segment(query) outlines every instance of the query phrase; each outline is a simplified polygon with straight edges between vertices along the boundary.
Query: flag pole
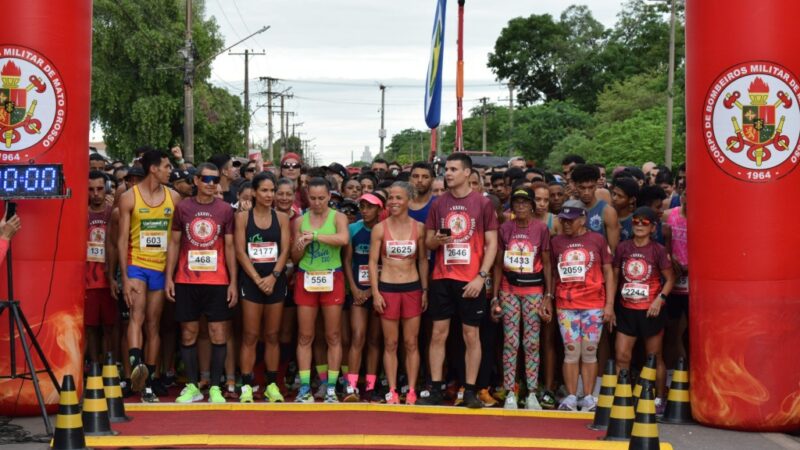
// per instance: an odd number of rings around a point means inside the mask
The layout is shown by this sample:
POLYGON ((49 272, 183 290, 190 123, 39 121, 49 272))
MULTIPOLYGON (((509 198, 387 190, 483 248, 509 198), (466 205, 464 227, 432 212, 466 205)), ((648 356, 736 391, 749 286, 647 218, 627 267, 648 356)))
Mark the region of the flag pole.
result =
POLYGON ((456 86, 457 106, 456 133, 454 151, 459 152, 464 151, 463 140, 463 102, 464 78, 463 43, 463 24, 465 0, 458 0, 459 9, 458 16, 458 39, 457 43, 458 51, 457 74, 456 86))

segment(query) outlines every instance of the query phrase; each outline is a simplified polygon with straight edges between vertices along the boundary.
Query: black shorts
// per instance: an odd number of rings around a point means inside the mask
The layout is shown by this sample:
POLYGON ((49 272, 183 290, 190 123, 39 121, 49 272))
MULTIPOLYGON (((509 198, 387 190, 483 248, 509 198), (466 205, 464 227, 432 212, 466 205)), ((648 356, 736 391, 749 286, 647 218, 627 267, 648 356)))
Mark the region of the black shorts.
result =
POLYGON ((273 286, 272 293, 268 295, 264 293, 250 277, 246 275, 242 276, 239 283, 240 289, 240 298, 254 303, 267 305, 279 303, 284 301, 286 297, 288 289, 286 276, 282 273, 273 286))
POLYGON ((670 294, 666 303, 667 312, 669 319, 678 320, 685 314, 688 321, 689 313, 689 296, 681 294, 670 294))
POLYGON ((628 336, 640 338, 648 338, 658 334, 665 328, 667 320, 667 313, 666 309, 663 305, 658 317, 647 318, 647 310, 636 310, 620 306, 618 306, 615 311, 617 325, 616 330, 628 336))
POLYGON ((227 294, 228 286, 222 285, 181 284, 175 284, 175 294, 176 302, 175 319, 179 322, 191 322, 198 321, 201 315, 205 315, 208 322, 214 322, 227 321, 232 319, 234 314, 234 309, 228 307, 227 300, 227 294))
POLYGON ((428 298, 428 308, 426 313, 432 321, 451 319, 456 313, 463 324, 471 326, 479 326, 488 309, 485 284, 477 298, 463 299, 463 288, 469 283, 448 279, 431 280, 428 298))

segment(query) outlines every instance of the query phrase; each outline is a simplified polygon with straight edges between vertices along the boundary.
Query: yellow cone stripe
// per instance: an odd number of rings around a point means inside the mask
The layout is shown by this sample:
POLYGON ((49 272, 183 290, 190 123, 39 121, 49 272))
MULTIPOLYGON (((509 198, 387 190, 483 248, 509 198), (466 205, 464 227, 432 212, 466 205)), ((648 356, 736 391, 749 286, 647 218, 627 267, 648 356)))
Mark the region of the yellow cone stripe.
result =
POLYGON ((641 385, 637 384, 634 389, 633 394, 633 396, 638 398, 639 397, 641 396, 641 392, 642 388, 641 385))
POLYGON ((658 431, 657 424, 644 424, 635 422, 632 429, 631 435, 632 437, 649 438, 658 438, 658 431))
POLYGON ((559 411, 508 410, 497 408, 487 408, 474 410, 456 407, 438 406, 419 406, 352 403, 324 404, 320 403, 308 404, 286 403, 236 403, 232 402, 223 404, 199 403, 184 404, 170 403, 129 403, 125 404, 126 411, 155 412, 200 411, 263 411, 286 412, 315 412, 338 411, 383 412, 419 414, 435 414, 516 417, 530 417, 560 419, 593 420, 594 413, 559 411))
POLYGON ((86 388, 87 390, 96 389, 102 389, 103 385, 102 378, 98 376, 93 377, 91 375, 87 380, 86 384, 86 388))
POLYGON ((668 396, 668 401, 681 402, 689 402, 689 391, 682 390, 670 389, 668 396))
POLYGON ((78 399, 76 391, 61 391, 59 404, 62 405, 67 406, 78 405, 78 399))
POLYGON ((601 387, 612 387, 612 388, 616 386, 617 377, 614 375, 609 375, 603 375, 601 381, 601 387))
POLYGON ((83 412, 89 412, 93 413, 98 412, 107 412, 107 403, 104 398, 98 399, 91 399, 85 398, 83 404, 83 412))
MULTIPOLYGON (((584 450, 628 450, 628 442, 619 442, 596 440, 576 440, 529 438, 485 437, 385 435, 199 435, 126 436, 86 436, 86 446, 97 447, 169 447, 173 446, 214 447, 236 446, 241 447, 269 446, 306 447, 333 446, 331 447, 358 446, 364 447, 395 446, 400 442, 413 442, 413 446, 449 448, 480 447, 505 448, 542 448, 584 450)), ((660 443, 660 450, 673 450, 672 446, 667 443, 660 443)))
POLYGON ((102 375, 103 378, 116 378, 120 375, 118 373, 117 366, 115 365, 105 365, 107 366, 103 366, 102 375))
POLYGON ((655 414, 656 411, 655 406, 655 402, 652 400, 646 400, 640 399, 637 406, 636 410, 638 413, 651 414, 655 414))
POLYGON ((610 418, 615 419, 625 419, 634 420, 635 416, 634 410, 632 406, 618 406, 614 405, 611 410, 610 418))
POLYGON ((607 395, 600 395, 598 399, 597 406, 601 408, 611 408, 613 405, 613 396, 607 395))
POLYGON ((653 381, 656 379, 656 370, 652 368, 647 367, 643 367, 641 373, 640 372, 640 377, 648 380, 653 381))
POLYGON ((67 415, 61 414, 57 415, 56 422, 56 429, 70 429, 81 428, 83 427, 81 414, 79 413, 67 415))
POLYGON ((110 399, 118 398, 122 397, 122 393, 121 389, 118 385, 116 386, 105 386, 104 389, 105 398, 110 399))
POLYGON ((688 383, 689 381, 688 372, 682 371, 674 371, 672 378, 672 381, 679 382, 683 382, 688 383))
POLYGON ((615 397, 631 397, 632 393, 631 392, 631 388, 630 384, 618 384, 615 389, 615 397))

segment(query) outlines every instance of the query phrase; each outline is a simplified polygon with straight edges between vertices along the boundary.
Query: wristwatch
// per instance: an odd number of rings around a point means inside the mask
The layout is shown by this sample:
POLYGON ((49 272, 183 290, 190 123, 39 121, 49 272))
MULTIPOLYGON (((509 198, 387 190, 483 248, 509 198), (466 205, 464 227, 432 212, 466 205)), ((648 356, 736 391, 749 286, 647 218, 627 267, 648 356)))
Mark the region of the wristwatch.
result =
POLYGON ((659 294, 659 297, 665 302, 666 302, 668 298, 667 295, 666 296, 663 292, 659 294))
POLYGON ((277 271, 273 271, 272 274, 276 279, 280 277, 281 273, 282 272, 277 271))
POLYGON ((489 277, 486 271, 480 271, 478 275, 483 278, 486 279, 489 277))

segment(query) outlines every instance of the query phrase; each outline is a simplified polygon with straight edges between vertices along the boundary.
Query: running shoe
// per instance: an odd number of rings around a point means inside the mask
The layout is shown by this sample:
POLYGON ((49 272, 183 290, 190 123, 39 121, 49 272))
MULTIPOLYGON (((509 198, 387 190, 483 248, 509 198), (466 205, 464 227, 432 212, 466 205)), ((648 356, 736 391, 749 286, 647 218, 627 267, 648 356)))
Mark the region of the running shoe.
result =
POLYGON ((563 399, 558 408, 559 410, 566 411, 577 411, 577 397, 570 394, 563 399))
POLYGON ((343 401, 348 403, 355 402, 359 402, 360 400, 358 388, 351 386, 348 384, 345 388, 345 395, 343 401))
POLYGON ((593 395, 585 395, 579 402, 580 410, 584 412, 595 412, 597 405, 597 401, 593 395))
POLYGON ((173 372, 167 372, 167 374, 163 376, 162 376, 161 380, 165 387, 169 388, 177 385, 176 380, 176 374, 173 372))
POLYGON ((326 393, 324 397, 324 402, 327 403, 339 403, 339 400, 336 393, 335 388, 336 387, 332 386, 326 390, 326 393))
POLYGON ((284 402, 284 398, 280 391, 279 387, 274 383, 274 382, 267 386, 265 393, 267 400, 272 403, 280 403, 284 402))
POLYGON ((236 387, 235 380, 227 380, 226 383, 226 387, 225 391, 223 395, 226 399, 237 399, 238 397, 236 390, 236 387))
POLYGON ((149 375, 148 369, 146 365, 142 363, 140 363, 133 368, 131 374, 131 390, 135 392, 141 392, 144 388, 149 375))
POLYGON ((132 396, 133 392, 130 386, 131 382, 130 383, 130 379, 124 379, 120 381, 120 386, 122 393, 122 397, 124 398, 128 398, 132 396))
POLYGON ((484 407, 492 407, 496 406, 498 402, 492 397, 487 389, 481 389, 478 393, 478 398, 482 403, 484 407))
POLYGON ((437 389, 432 389, 430 390, 422 391, 417 401, 416 405, 434 406, 438 406, 442 404, 444 400, 443 395, 441 390, 437 389))
POLYGON ((316 392, 314 395, 315 400, 321 400, 325 398, 327 394, 327 383, 320 383, 318 387, 316 392))
POLYGON ((226 399, 222 394, 220 387, 215 385, 209 389, 209 394, 208 403, 226 403, 226 399))
POLYGON ((461 387, 458 391, 456 398, 454 402, 454 406, 462 406, 464 403, 464 398, 465 388, 461 387))
POLYGON ((156 378, 151 381, 150 386, 155 394, 159 397, 163 397, 168 395, 168 391, 167 387, 163 382, 161 378, 156 378))
POLYGON ((188 383, 183 389, 180 394, 175 401, 177 403, 188 403, 202 401, 204 397, 202 393, 197 386, 193 383, 188 383))
POLYGON ((143 403, 157 403, 159 402, 159 398, 154 393, 150 387, 145 387, 143 392, 142 393, 141 399, 143 403))
POLYGON ((506 396, 505 399, 504 405, 504 409, 514 410, 518 409, 517 399, 516 395, 513 391, 509 391, 506 396))
POLYGON ((494 399, 501 403, 505 402, 507 395, 508 397, 509 391, 502 387, 496 387, 492 395, 494 399))
POLYGON ((409 390, 409 391, 406 395, 405 400, 405 404, 410 405, 415 405, 417 401, 417 395, 415 391, 413 390, 409 390))
POLYGON ((382 394, 379 388, 377 388, 370 391, 372 392, 370 396, 368 396, 370 403, 385 403, 385 394, 382 394))
POLYGON ((654 402, 655 404, 656 412, 656 416, 660 416, 659 417, 663 416, 666 408, 666 402, 664 402, 662 398, 656 398, 654 402))
POLYGON ((396 405, 400 403, 399 396, 398 392, 391 391, 390 392, 386 394, 385 399, 386 399, 386 403, 392 405, 396 405))
POLYGON ((463 403, 465 407, 472 409, 479 409, 483 407, 483 404, 474 391, 465 391, 463 395, 463 403))
POLYGON ((542 407, 536 397, 535 393, 531 392, 527 397, 526 402, 526 409, 531 410, 542 410, 542 407))
POLYGON ((294 402, 301 403, 315 403, 315 400, 311 392, 310 385, 302 384, 299 389, 296 397, 294 402))
POLYGON ((239 401, 242 403, 253 403, 253 391, 250 385, 245 384, 241 388, 241 393, 239 396, 239 401))
POLYGON ((556 403, 554 394, 549 390, 545 389, 539 393, 539 402, 543 409, 548 410, 552 410, 556 408, 556 403))

